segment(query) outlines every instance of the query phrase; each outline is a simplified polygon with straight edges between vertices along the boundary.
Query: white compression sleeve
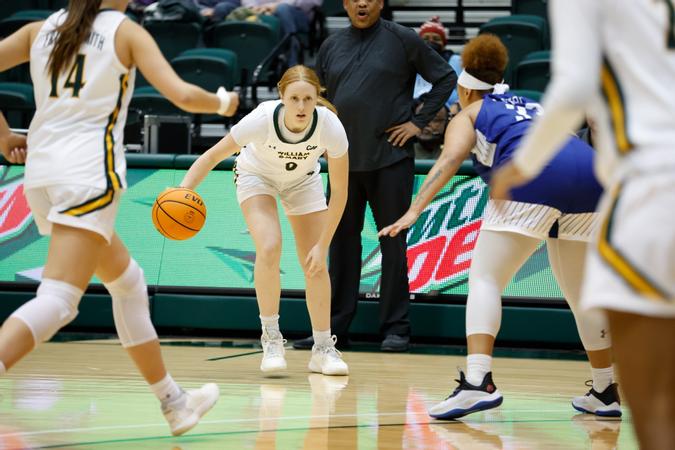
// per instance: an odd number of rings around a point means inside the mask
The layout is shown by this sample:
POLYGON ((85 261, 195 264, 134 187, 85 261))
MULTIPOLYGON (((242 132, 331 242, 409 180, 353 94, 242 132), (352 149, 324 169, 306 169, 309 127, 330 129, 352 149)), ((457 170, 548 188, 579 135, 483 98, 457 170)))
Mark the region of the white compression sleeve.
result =
POLYGON ((496 337, 501 323, 501 293, 513 276, 527 259, 536 249, 540 242, 539 239, 511 232, 481 230, 478 240, 474 249, 469 277, 469 291, 467 300, 466 319, 466 332, 467 336, 475 334, 488 334, 496 337))

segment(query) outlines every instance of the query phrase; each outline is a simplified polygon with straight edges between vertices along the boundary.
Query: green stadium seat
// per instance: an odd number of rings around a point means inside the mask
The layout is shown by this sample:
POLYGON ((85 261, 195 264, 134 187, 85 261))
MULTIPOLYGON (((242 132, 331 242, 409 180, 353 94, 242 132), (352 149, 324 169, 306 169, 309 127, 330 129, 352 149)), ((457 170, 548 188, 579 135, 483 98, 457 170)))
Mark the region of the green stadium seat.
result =
POLYGON ((201 29, 200 25, 196 23, 187 23, 167 21, 145 21, 143 26, 154 38, 166 59, 170 61, 184 51, 190 49, 197 47, 200 41, 201 29))
MULTIPOLYGON (((232 50, 237 56, 240 73, 236 83, 242 86, 251 86, 253 74, 256 67, 272 55, 280 41, 279 37, 272 27, 266 24, 241 21, 227 21, 215 25, 212 30, 213 47, 232 50)), ((268 63, 263 67, 261 81, 268 82, 272 79, 267 72, 271 64, 268 63)))
POLYGON ((275 32, 279 40, 282 36, 280 21, 276 16, 268 14, 264 14, 259 16, 258 16, 261 22, 271 27, 275 32))
POLYGON ((524 89, 544 92, 550 80, 551 75, 550 62, 550 51, 539 51, 528 54, 516 67, 514 81, 514 88, 519 89, 524 89))
POLYGON ((145 86, 134 90, 134 93, 130 102, 129 108, 139 111, 141 115, 188 115, 188 113, 184 112, 174 105, 153 87, 149 86, 145 86))
POLYGON ((35 104, 33 88, 32 84, 5 82, 0 83, 0 109, 5 115, 11 127, 22 128, 28 128, 35 110, 35 104))
POLYGON ((0 73, 0 82, 10 82, 31 84, 32 80, 30 74, 30 68, 29 63, 25 63, 20 65, 6 71, 0 73))
POLYGON ((518 14, 535 15, 543 18, 548 20, 548 6, 549 0, 512 0, 512 14, 518 14))
POLYGON ((229 91, 233 89, 236 83, 238 71, 237 55, 232 51, 224 49, 206 48, 194 49, 185 51, 171 61, 171 64, 179 76, 184 80, 199 86, 209 91, 214 92, 220 86, 225 86, 229 91))
MULTIPOLYGON (((223 49, 196 49, 192 51, 187 51, 172 60, 171 64, 175 71, 183 80, 196 85, 210 92, 215 92, 221 85, 229 90, 233 90, 238 71, 236 53, 223 49)), ((199 115, 195 117, 195 123, 208 122, 222 122, 223 118, 217 115, 199 115)))
POLYGON ((37 0, 0 0, 0 18, 7 18, 11 16, 17 12, 29 9, 36 9, 43 8, 47 9, 49 7, 43 4, 37 0))
POLYGON ((48 10, 23 10, 17 12, 10 16, 0 20, 0 37, 7 37, 25 25, 29 23, 46 19, 53 11, 48 10))
POLYGON ((509 55, 509 63, 506 70, 504 79, 508 83, 513 83, 513 79, 516 67, 528 54, 535 51, 544 50, 549 48, 549 40, 548 27, 545 19, 537 16, 527 15, 510 16, 494 18, 481 26, 480 33, 491 33, 497 35, 502 41, 507 48, 509 55))

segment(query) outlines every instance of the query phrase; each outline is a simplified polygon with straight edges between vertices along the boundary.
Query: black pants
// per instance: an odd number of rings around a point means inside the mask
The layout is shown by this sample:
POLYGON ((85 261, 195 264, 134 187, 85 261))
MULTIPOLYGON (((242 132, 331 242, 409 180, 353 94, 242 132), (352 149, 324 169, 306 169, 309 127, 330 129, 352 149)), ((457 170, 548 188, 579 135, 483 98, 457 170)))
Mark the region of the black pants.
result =
MULTIPOLYGON (((390 166, 367 172, 350 172, 347 204, 342 218, 331 243, 329 257, 329 269, 332 287, 331 310, 331 327, 333 334, 346 335, 355 314, 358 300, 362 257, 361 233, 364 225, 366 203, 369 203, 378 229, 393 223, 405 213, 410 206, 414 179, 414 160, 409 157, 390 166)), ((386 237, 380 239, 382 259, 382 272, 379 305, 380 332, 384 335, 395 334, 406 336, 410 335, 409 308, 409 287, 408 282, 406 233, 400 233, 396 238, 386 237)))

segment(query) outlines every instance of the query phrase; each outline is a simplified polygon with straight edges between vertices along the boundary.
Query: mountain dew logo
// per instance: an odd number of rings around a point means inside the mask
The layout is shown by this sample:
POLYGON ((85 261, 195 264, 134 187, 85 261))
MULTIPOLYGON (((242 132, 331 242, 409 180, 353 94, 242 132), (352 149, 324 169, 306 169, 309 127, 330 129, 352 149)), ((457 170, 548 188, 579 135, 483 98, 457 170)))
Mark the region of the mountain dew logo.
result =
POLYGON ((488 200, 488 189, 479 177, 469 178, 456 176, 450 186, 440 193, 421 215, 415 224, 408 232, 408 267, 410 292, 425 292, 436 291, 443 292, 466 283, 471 262, 471 255, 477 239, 483 211, 488 200))
POLYGON ((16 177, 7 182, 4 179, 8 171, 6 167, 3 167, 0 177, 0 245, 9 240, 23 233, 32 222, 32 217, 29 206, 23 193, 23 177, 16 177))

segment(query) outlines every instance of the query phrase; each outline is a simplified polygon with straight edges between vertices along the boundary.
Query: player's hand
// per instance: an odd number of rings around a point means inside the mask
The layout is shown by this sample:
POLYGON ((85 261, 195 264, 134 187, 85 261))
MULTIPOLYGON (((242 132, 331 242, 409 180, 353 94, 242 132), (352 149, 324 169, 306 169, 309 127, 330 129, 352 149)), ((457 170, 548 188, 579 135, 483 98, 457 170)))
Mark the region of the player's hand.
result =
POLYGON ((521 185, 528 181, 528 178, 523 175, 513 163, 511 160, 495 172, 492 176, 490 183, 490 195, 493 199, 502 200, 509 200, 511 196, 510 190, 521 185))
POLYGON ((26 136, 14 133, 10 133, 0 138, 0 150, 4 158, 8 161, 15 164, 24 164, 26 160, 27 150, 27 145, 26 136))
POLYGON ((309 252, 305 261, 305 265, 307 274, 311 277, 316 275, 323 271, 327 271, 327 249, 317 244, 309 252))
POLYGON ((387 133, 390 133, 388 140, 393 146, 403 146, 411 138, 418 135, 422 130, 410 121, 404 123, 397 125, 386 130, 387 133))
POLYGON ((402 230, 410 228, 417 220, 419 215, 413 211, 409 210, 393 224, 385 227, 378 232, 378 237, 386 237, 384 236, 394 237, 398 235, 402 230))

